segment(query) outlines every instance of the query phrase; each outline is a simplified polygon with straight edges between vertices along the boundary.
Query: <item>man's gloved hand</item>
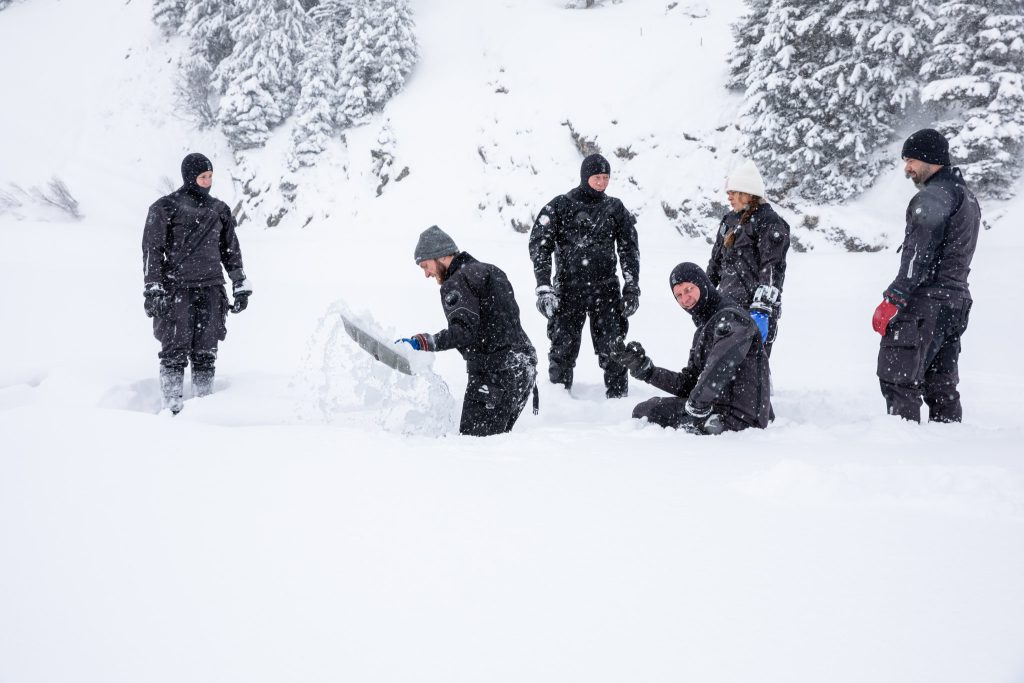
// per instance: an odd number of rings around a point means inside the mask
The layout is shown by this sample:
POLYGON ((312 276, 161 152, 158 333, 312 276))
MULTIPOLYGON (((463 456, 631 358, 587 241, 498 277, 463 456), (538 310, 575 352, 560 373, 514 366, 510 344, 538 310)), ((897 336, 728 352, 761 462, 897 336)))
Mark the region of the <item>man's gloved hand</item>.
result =
POLYGON ((717 435, 722 433, 725 429, 721 416, 717 414, 712 414, 706 418, 701 428, 702 432, 707 435, 717 435))
POLYGON ((748 312, 756 325, 760 333, 763 343, 766 343, 768 334, 769 320, 769 314, 761 310, 752 309, 748 312))
POLYGON ((236 314, 246 310, 248 303, 248 299, 253 290, 249 284, 247 278, 243 278, 233 282, 232 294, 234 300, 231 308, 231 312, 236 314))
POLYGON ((781 294, 780 290, 776 287, 771 285, 759 285, 755 291, 750 308, 756 310, 771 313, 774 307, 779 301, 781 294))
POLYGON ((628 318, 632 316, 638 309, 639 305, 639 293, 632 290, 623 291, 622 299, 623 315, 628 318))
POLYGON ((694 433, 710 435, 716 435, 724 432, 724 424, 720 415, 712 413, 712 407, 693 403, 691 400, 687 400, 685 407, 685 412, 694 419, 690 429, 687 430, 694 433))
POLYGON ((908 297, 902 292, 891 286, 883 293, 883 301, 877 306, 873 315, 872 322, 873 329, 881 335, 885 335, 890 321, 899 311, 907 305, 908 301, 908 297))
POLYGON ((645 350, 639 342, 632 342, 625 344, 623 339, 619 338, 612 344, 609 355, 613 361, 627 368, 634 377, 643 381, 649 379, 654 369, 653 362, 646 354, 645 350))
POLYGON ((890 321, 898 313, 899 309, 894 303, 892 303, 887 300, 883 300, 875 309, 872 319, 872 325, 874 330, 881 335, 884 336, 890 321))
POLYGON ((147 317, 154 318, 164 317, 170 312, 173 301, 161 285, 157 283, 151 283, 145 286, 144 295, 144 307, 147 317))
POLYGON ((547 319, 551 319, 559 307, 559 300, 552 287, 548 285, 541 285, 536 288, 537 300, 536 306, 539 312, 547 319))
POLYGON ((416 334, 409 338, 402 338, 395 341, 395 345, 403 342, 409 344, 413 350, 420 351, 432 351, 434 348, 434 340, 432 335, 425 333, 419 333, 421 334, 416 334))

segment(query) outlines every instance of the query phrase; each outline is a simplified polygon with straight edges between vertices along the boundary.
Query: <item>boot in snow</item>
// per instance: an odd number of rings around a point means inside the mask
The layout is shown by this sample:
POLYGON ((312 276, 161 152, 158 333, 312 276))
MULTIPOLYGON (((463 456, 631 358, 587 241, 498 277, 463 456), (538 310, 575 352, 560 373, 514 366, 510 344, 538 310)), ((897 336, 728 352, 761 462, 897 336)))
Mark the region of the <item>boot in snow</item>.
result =
POLYGON ((193 391, 194 397, 202 397, 210 395, 213 391, 213 387, 215 371, 214 368, 193 368, 191 375, 193 391))
POLYGON ((163 408, 168 409, 175 415, 179 413, 183 407, 183 384, 184 368, 170 368, 161 366, 159 375, 161 392, 163 399, 163 408))

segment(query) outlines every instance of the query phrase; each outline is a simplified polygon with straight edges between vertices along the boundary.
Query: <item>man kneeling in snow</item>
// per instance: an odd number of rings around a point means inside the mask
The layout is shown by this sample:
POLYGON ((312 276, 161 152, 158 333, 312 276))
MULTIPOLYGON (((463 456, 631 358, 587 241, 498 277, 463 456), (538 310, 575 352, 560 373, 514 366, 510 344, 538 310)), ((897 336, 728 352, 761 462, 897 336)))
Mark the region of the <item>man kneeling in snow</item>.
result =
POLYGON ((422 333, 400 340, 421 351, 459 350, 467 362, 468 380, 459 433, 476 436, 486 436, 510 431, 524 408, 535 385, 537 357, 534 348, 522 327, 519 310, 512 287, 505 273, 496 266, 479 262, 467 253, 459 251, 451 237, 435 225, 421 233, 415 252, 415 260, 428 278, 433 277, 441 286, 441 300, 450 327, 435 334, 422 333))
POLYGON ((691 315, 697 328, 691 347, 687 366, 679 373, 655 366, 638 342, 625 343, 620 338, 615 345, 613 355, 615 361, 628 368, 634 377, 672 394, 677 398, 653 398, 637 405, 633 411, 633 418, 643 418, 665 427, 681 428, 697 434, 717 434, 723 431, 738 431, 751 427, 765 428, 769 422, 770 404, 770 369, 759 330, 746 311, 729 298, 719 293, 701 268, 691 263, 682 263, 674 268, 670 277, 670 286, 679 305, 691 315))

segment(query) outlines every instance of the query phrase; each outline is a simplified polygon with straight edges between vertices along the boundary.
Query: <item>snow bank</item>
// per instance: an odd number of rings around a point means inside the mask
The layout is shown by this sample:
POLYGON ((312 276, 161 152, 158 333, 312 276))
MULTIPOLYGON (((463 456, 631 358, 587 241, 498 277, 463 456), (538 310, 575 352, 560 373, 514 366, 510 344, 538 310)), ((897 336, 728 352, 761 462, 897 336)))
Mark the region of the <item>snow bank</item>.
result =
POLYGON ((399 372, 376 360, 346 333, 343 319, 347 318, 379 340, 396 339, 394 331, 384 331, 368 311, 355 315, 344 302, 336 301, 321 318, 308 346, 300 381, 301 391, 308 398, 300 409, 303 416, 316 416, 328 424, 352 424, 352 412, 367 413, 383 430, 406 435, 443 436, 454 428, 457 405, 444 380, 432 370, 434 354, 405 351, 405 345, 394 346, 396 350, 409 360, 413 375, 399 372))

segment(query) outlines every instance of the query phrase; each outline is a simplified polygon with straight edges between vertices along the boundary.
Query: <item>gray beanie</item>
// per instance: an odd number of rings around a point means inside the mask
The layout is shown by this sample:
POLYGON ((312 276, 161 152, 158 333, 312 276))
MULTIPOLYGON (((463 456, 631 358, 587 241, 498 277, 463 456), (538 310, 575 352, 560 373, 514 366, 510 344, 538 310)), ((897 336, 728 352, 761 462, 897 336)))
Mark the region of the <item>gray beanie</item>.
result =
POLYGON ((459 249, 450 236, 435 225, 422 232, 416 245, 414 257, 417 264, 425 261, 459 253, 459 249))

